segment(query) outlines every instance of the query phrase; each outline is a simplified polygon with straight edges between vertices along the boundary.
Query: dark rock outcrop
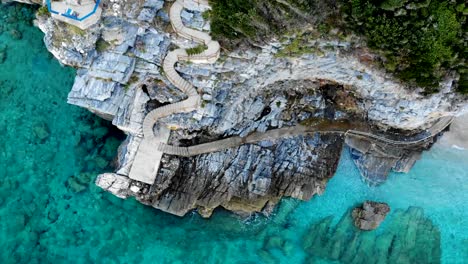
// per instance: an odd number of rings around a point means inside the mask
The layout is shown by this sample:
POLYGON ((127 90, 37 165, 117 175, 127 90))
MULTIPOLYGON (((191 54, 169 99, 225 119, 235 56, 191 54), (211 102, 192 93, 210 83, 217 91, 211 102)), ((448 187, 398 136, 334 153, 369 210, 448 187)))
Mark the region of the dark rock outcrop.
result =
POLYGON ((439 136, 447 130, 453 120, 450 116, 441 118, 430 127, 422 130, 408 133, 408 131, 382 131, 376 128, 371 132, 372 136, 363 136, 358 134, 348 133, 345 142, 350 148, 352 157, 364 180, 371 185, 377 185, 386 181, 387 177, 391 171, 407 173, 413 166, 420 157, 422 152, 428 149, 435 143, 439 136))
POLYGON ((3 64, 5 62, 7 55, 7 46, 5 45, 0 45, 0 64, 3 64))
POLYGON ((390 208, 387 203, 382 203, 370 201, 365 201, 362 206, 357 208, 353 209, 352 214, 354 221, 355 226, 362 230, 373 230, 379 227, 381 223, 382 223, 386 216, 390 212, 390 208))
MULTIPOLYGON (((308 200, 316 194, 321 194, 325 189, 326 184, 336 171, 345 138, 342 133, 325 133, 294 135, 287 134, 275 139, 270 139, 193 157, 181 157, 165 155, 153 186, 146 185, 114 175, 107 174, 97 179, 98 185, 120 197, 134 196, 143 203, 173 214, 182 216, 194 209, 207 218, 215 208, 222 207, 242 215, 247 215, 253 212, 269 211, 283 197, 292 197, 303 200, 308 200)), ((221 100, 218 93, 213 93, 213 101, 209 104, 212 110, 207 110, 208 106, 201 109, 214 114, 205 115, 197 122, 189 115, 176 115, 163 119, 164 123, 186 128, 173 131, 169 143, 178 146, 191 146, 215 141, 219 139, 239 136, 243 137, 283 127, 292 127, 300 124, 311 127, 327 117, 335 121, 344 120, 353 116, 356 123, 364 117, 357 110, 357 102, 342 103, 345 98, 324 96, 324 92, 335 86, 337 90, 343 88, 332 84, 320 90, 321 83, 309 81, 281 81, 263 90, 250 92, 251 96, 241 95, 237 90, 231 90, 221 100), (238 108, 232 110, 232 104, 238 104, 238 108), (245 100, 238 100, 238 96, 244 96, 245 100)), ((130 139, 122 149, 122 157, 132 156, 125 153, 134 148, 130 139)), ((125 168, 129 162, 123 158, 120 167, 125 168)), ((126 170, 122 169, 118 173, 125 176, 126 170)), ((327 131, 327 127, 323 127, 322 131, 327 131)))
POLYGON ((206 217, 210 215, 215 208, 220 207, 245 215, 251 212, 259 212, 269 204, 276 203, 282 196, 288 196, 304 200, 310 199, 313 195, 322 193, 325 189, 326 183, 333 175, 337 167, 343 143, 342 137, 334 135, 323 135, 315 134, 315 136, 301 136, 273 141, 263 141, 256 144, 250 144, 227 150, 198 156, 190 158, 181 158, 166 156, 167 162, 164 162, 155 182, 147 192, 141 192, 135 196, 142 202, 170 213, 178 215, 184 215, 192 209, 197 208, 199 213, 206 217))
POLYGON ((403 172, 407 173, 412 168, 416 161, 420 158, 421 154, 425 147, 421 146, 405 148, 400 148, 395 146, 391 146, 383 144, 367 139, 348 136, 346 139, 346 144, 350 147, 351 157, 359 170, 364 180, 371 185, 379 185, 386 181, 388 176, 392 171, 399 172, 403 172))
MULTIPOLYGON (((314 134, 295 136, 287 135, 283 138, 270 139, 188 158, 169 155, 165 155, 153 185, 142 184, 125 177, 132 162, 131 151, 137 148, 132 144, 139 144, 137 137, 130 139, 122 149, 118 175, 107 174, 97 179, 97 185, 121 197, 133 196, 143 203, 173 214, 181 216, 196 208, 202 216, 209 217, 215 208, 222 207, 242 215, 263 211, 266 207, 270 208, 283 197, 291 197, 307 200, 324 190, 328 180, 335 172, 344 141, 351 147, 358 167, 369 175, 370 182, 385 179, 390 170, 402 170, 412 164, 411 153, 418 153, 413 146, 401 148, 390 146, 386 150, 374 140, 368 140, 348 134, 344 137, 344 130, 353 129, 372 132, 372 128, 366 124, 364 114, 358 106, 361 99, 341 86, 330 82, 296 81, 280 81, 263 90, 252 91, 248 94, 240 95, 238 90, 231 90, 219 100, 221 90, 212 93, 212 101, 202 108, 203 114, 199 117, 186 114, 175 115, 162 119, 161 123, 172 125, 177 129, 173 130, 169 141, 170 145, 186 147, 213 142, 220 139, 238 136, 245 138, 254 133, 261 133, 282 127, 293 127, 299 124, 306 127, 313 127, 320 132, 314 134), (379 159, 371 159, 377 154, 382 156, 384 162, 378 163, 379 159), (374 161, 369 167, 363 166, 370 161, 374 161), (323 131, 343 131, 337 134, 323 131), (241 95, 246 100, 237 100, 241 95), (341 124, 338 128, 335 123, 341 124)), ((164 103, 154 98, 155 105, 164 103)), ((148 93, 153 86, 145 86, 148 93)), ((159 85, 159 92, 165 86, 159 85)), ((393 134, 387 133, 383 137, 387 137, 393 134)))

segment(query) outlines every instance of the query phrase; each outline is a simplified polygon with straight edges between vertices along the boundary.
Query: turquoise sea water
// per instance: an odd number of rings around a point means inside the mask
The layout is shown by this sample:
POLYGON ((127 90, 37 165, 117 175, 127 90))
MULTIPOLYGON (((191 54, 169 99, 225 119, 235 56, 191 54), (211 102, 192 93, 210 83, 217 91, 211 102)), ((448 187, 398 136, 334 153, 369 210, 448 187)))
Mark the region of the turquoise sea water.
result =
MULTIPOLYGON (((330 182, 324 195, 305 203, 291 199, 283 200, 275 214, 268 219, 260 216, 245 221, 219 209, 209 221, 194 214, 178 218, 141 205, 132 200, 120 200, 94 186, 93 181, 98 173, 111 170, 113 157, 122 136, 107 123, 81 109, 66 104, 66 96, 73 82, 74 70, 60 66, 46 50, 42 42, 42 33, 31 25, 32 10, 22 5, 0 6, 0 54, 3 49, 7 56, 0 69, 0 263, 304 263, 338 263, 342 262, 371 263, 384 259, 379 248, 385 241, 393 243, 392 252, 383 252, 390 255, 406 247, 419 254, 420 263, 439 262, 424 255, 434 244, 441 249, 440 259, 445 263, 468 263, 468 204, 468 152, 439 146, 424 154, 422 159, 409 174, 393 174, 386 184, 372 189, 362 182, 348 154, 345 150, 337 174, 330 182), (352 228, 348 210, 367 199, 388 202, 392 211, 379 229, 372 232, 361 232, 352 228), (405 212, 411 206, 423 209, 423 215, 420 210, 407 219, 405 212), (347 248, 351 254, 347 257, 339 253, 347 248), (416 234, 428 241, 411 239, 416 234), (359 247, 352 252, 354 241, 358 241, 359 247), (403 230, 404 237, 398 235, 403 230)), ((401 256, 396 263, 414 263, 401 256)))

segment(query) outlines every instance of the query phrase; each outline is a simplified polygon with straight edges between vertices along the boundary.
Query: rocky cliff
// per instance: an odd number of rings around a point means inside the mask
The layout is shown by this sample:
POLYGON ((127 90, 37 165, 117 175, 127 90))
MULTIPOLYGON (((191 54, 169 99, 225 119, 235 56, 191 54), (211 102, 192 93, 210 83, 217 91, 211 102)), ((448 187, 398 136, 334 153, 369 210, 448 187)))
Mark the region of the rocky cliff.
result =
MULTIPOLYGON (((168 14, 169 1, 147 0, 146 1, 102 2, 103 14, 99 23, 84 31, 54 20, 47 16, 39 16, 35 23, 45 34, 44 40, 47 48, 62 64, 78 68, 76 79, 68 98, 69 103, 85 108, 110 121, 129 136, 118 152, 119 165, 115 173, 99 175, 97 185, 123 198, 133 196, 143 203, 174 214, 183 215, 193 209, 208 217, 216 207, 221 207, 244 214, 257 211, 269 212, 281 197, 288 196, 306 200, 324 191, 327 182, 334 174, 344 142, 350 146, 357 164, 363 175, 372 183, 382 182, 391 170, 408 171, 422 150, 430 146, 431 139, 416 147, 398 147, 334 133, 319 133, 268 140, 193 157, 181 157, 165 155, 154 185, 149 185, 130 180, 128 176, 136 152, 142 139, 142 123, 146 113, 158 107, 185 99, 184 95, 169 82, 160 66, 168 51, 178 47, 192 47, 193 43, 179 37, 170 28, 168 14), (391 148, 387 156, 385 148, 391 148)), ((449 75, 440 85, 440 93, 423 96, 418 89, 410 89, 404 84, 366 63, 369 53, 351 39, 342 40, 317 38, 309 40, 314 50, 296 57, 279 55, 291 42, 294 37, 292 32, 288 38, 277 40, 273 39, 263 46, 240 46, 236 49, 223 51, 220 59, 214 64, 179 63, 176 70, 196 86, 203 99, 201 107, 194 112, 174 115, 160 120, 158 125, 172 128, 170 143, 181 147, 210 142, 232 136, 246 136, 254 132, 263 132, 277 128, 299 125, 307 126, 323 120, 346 121, 354 127, 403 140, 423 135, 441 117, 460 113, 467 100, 454 92, 453 79, 449 75)), ((181 13, 185 25, 201 31, 210 31, 209 22, 204 20, 201 12, 194 7, 181 13)))

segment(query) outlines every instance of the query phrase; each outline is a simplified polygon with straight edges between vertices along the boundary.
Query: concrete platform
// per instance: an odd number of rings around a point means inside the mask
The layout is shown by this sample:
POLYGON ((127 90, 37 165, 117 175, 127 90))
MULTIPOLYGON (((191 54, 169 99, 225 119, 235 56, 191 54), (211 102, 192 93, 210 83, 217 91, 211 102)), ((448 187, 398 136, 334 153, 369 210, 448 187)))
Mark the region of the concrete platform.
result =
POLYGON ((158 131, 158 138, 144 138, 139 147, 133 163, 130 172, 129 178, 135 180, 149 184, 153 184, 158 172, 162 157, 164 153, 158 150, 159 143, 167 143, 170 135, 170 130, 166 128, 163 128, 158 131))
POLYGON ((49 0, 47 2, 49 11, 54 19, 76 26, 81 29, 84 30, 97 23, 101 19, 102 10, 99 5, 100 1, 96 0, 96 2, 92 0, 67 0, 58 2, 49 0), (76 17, 73 17, 67 14, 67 10, 72 10, 76 17))

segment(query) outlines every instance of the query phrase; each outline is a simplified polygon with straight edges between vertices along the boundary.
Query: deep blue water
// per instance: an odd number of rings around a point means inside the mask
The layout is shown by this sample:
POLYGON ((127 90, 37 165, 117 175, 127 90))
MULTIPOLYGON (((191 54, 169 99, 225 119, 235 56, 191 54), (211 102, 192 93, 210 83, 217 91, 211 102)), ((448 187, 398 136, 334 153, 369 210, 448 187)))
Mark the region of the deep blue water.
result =
POLYGON ((42 42, 42 33, 31 25, 32 9, 21 5, 0 6, 0 54, 3 49, 7 56, 0 69, 0 263, 304 263, 378 263, 414 263, 413 252, 421 263, 465 263, 468 258, 468 194, 468 153, 438 145, 424 155, 409 174, 393 174, 383 186, 370 188, 363 182, 345 150, 337 173, 330 182, 324 195, 306 202, 285 198, 272 218, 258 217, 245 221, 219 209, 209 221, 194 215, 178 218, 139 204, 132 200, 120 200, 94 186, 94 179, 98 173, 112 170, 112 161, 122 137, 110 124, 77 107, 66 104, 66 96, 72 85, 75 71, 61 66, 47 51, 42 42), (388 202, 392 211, 379 229, 372 232, 362 232, 351 227, 348 210, 367 199, 388 202), (392 250, 380 250, 387 241, 392 243, 392 250), (440 257, 435 260, 426 256, 432 254, 440 257))

